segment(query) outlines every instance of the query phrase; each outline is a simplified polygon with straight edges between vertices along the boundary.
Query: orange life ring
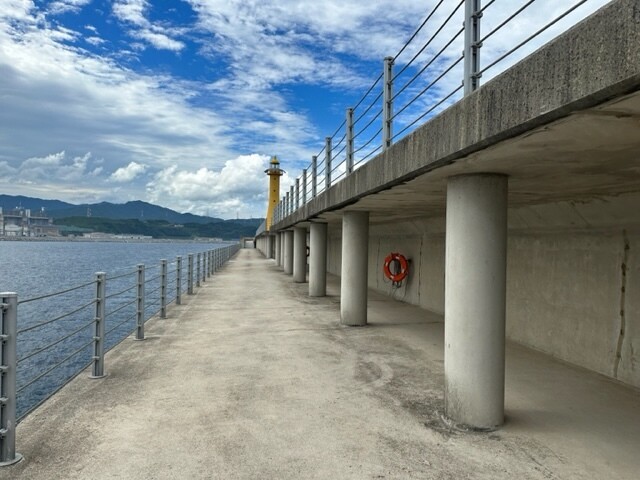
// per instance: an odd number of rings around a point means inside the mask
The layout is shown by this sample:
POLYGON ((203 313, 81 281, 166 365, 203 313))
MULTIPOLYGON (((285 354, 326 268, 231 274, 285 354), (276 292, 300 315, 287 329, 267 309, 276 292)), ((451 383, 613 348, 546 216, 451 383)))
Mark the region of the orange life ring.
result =
POLYGON ((407 277, 409 273, 409 267, 408 260, 401 253, 391 253, 385 258, 383 267, 384 275, 394 283, 399 283, 407 277), (395 272, 391 272, 391 264, 393 263, 395 267, 395 272))

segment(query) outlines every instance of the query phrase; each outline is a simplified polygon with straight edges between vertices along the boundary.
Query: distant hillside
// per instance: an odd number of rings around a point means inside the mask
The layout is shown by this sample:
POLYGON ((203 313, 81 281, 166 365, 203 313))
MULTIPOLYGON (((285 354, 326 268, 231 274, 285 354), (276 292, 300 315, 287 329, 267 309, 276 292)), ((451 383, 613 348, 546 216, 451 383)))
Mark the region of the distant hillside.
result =
POLYGON ((64 226, 63 232, 71 233, 75 230, 88 231, 95 231, 116 234, 132 234, 152 236, 156 238, 192 239, 197 237, 220 238, 227 240, 235 240, 245 236, 253 237, 257 229, 264 219, 223 220, 208 224, 196 223, 175 224, 162 220, 114 219, 80 216, 82 217, 68 217, 55 219, 55 224, 64 226))
POLYGON ((47 213, 52 213, 53 211, 72 207, 75 205, 69 203, 57 200, 49 200, 23 196, 15 196, 0 194, 0 207, 6 210, 14 209, 20 207, 34 211, 40 211, 43 207, 47 213))
POLYGON ((117 204, 106 202, 91 204, 76 205, 56 200, 51 200, 22 196, 0 195, 0 207, 7 210, 19 207, 30 209, 35 212, 44 208, 47 215, 55 218, 72 217, 87 217, 89 212, 92 217, 96 217, 116 219, 163 220, 168 222, 181 224, 188 223, 207 223, 224 221, 219 218, 195 215, 188 213, 179 213, 173 210, 141 201, 132 201, 121 204, 117 204))
POLYGON ((84 204, 48 212, 55 218, 78 216, 88 216, 88 212, 94 217, 118 219, 159 220, 164 220, 173 223, 204 223, 219 222, 223 220, 218 218, 194 215, 189 213, 182 214, 170 209, 158 206, 142 201, 132 201, 122 204, 115 204, 107 202, 103 202, 95 204, 84 204))

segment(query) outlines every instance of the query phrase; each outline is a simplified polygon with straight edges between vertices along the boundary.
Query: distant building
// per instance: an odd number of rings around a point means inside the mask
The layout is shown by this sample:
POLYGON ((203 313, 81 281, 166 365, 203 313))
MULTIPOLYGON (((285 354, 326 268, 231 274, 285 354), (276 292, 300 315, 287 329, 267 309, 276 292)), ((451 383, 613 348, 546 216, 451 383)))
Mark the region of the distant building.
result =
POLYGON ((53 224, 53 219, 46 216, 43 209, 39 212, 32 214, 31 210, 19 207, 5 212, 0 206, 0 236, 13 237, 35 237, 56 236, 60 235, 58 227, 53 224))
POLYGON ((88 239, 96 239, 103 240, 107 239, 112 240, 144 240, 153 239, 153 237, 151 236, 135 234, 116 234, 100 232, 89 232, 87 233, 83 233, 82 237, 88 239))

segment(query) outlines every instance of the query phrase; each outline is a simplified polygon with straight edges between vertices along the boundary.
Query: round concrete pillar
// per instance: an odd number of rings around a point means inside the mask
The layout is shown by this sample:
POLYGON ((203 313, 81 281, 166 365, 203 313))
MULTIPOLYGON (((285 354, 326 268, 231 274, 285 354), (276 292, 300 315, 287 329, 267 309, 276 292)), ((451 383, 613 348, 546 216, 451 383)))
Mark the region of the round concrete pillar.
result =
POLYGON ((348 211, 343 213, 341 280, 341 321, 343 325, 358 326, 366 325, 367 321, 368 258, 368 247, 369 213, 360 211, 348 211))
POLYGON ((310 248, 309 271, 309 296, 316 297, 326 296, 326 281, 327 259, 327 223, 312 223, 310 227, 310 248))
POLYGON ((280 267, 283 268, 284 266, 284 249, 285 237, 284 232, 279 232, 280 242, 280 267))
POLYGON ((293 249, 294 245, 293 236, 293 231, 284 231, 284 273, 289 274, 293 274, 293 249))
POLYGON ((268 259, 273 258, 273 235, 269 234, 266 237, 266 256, 268 259))
POLYGON ((307 239, 307 232, 305 227, 294 227, 294 250, 293 273, 293 280, 297 283, 302 283, 306 282, 307 259, 306 255, 307 239))
POLYGON ((282 264, 281 247, 281 243, 282 237, 281 232, 277 232, 275 235, 275 262, 278 267, 282 264))
POLYGON ((447 187, 445 298, 445 407, 447 416, 457 423, 480 429, 494 429, 504 422, 506 262, 508 181, 506 176, 497 174, 475 174, 451 177, 447 187))

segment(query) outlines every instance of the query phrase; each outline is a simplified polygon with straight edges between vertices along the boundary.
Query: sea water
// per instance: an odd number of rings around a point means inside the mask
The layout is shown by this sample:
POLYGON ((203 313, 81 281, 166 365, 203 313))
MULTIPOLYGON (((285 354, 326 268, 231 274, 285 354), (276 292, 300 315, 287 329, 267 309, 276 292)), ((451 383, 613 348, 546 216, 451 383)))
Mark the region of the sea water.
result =
POLYGON ((38 405, 90 363, 93 352, 92 340, 95 328, 91 323, 95 315, 96 288, 95 284, 96 272, 106 272, 106 294, 105 349, 111 348, 129 335, 136 327, 136 265, 145 264, 145 319, 160 309, 160 260, 168 260, 168 302, 175 300, 176 256, 182 256, 182 292, 186 294, 187 256, 222 247, 220 243, 149 241, 145 242, 55 241, 0 241, 0 292, 17 292, 19 302, 86 284, 90 285, 63 294, 31 302, 21 303, 18 308, 18 331, 46 322, 74 311, 78 311, 53 322, 18 335, 17 401, 19 419, 38 405), (78 330, 71 337, 39 353, 32 354, 78 330))

